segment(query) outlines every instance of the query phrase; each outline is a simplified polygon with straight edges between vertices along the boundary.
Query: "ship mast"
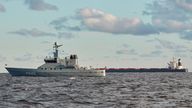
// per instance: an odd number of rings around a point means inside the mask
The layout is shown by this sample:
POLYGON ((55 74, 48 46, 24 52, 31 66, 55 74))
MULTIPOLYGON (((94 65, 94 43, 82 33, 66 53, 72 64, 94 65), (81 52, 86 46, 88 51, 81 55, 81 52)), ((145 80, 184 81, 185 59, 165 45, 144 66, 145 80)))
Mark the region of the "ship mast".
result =
POLYGON ((57 45, 57 42, 55 42, 53 47, 55 51, 54 54, 54 58, 56 58, 57 60, 58 56, 58 48, 62 46, 63 45, 57 45))

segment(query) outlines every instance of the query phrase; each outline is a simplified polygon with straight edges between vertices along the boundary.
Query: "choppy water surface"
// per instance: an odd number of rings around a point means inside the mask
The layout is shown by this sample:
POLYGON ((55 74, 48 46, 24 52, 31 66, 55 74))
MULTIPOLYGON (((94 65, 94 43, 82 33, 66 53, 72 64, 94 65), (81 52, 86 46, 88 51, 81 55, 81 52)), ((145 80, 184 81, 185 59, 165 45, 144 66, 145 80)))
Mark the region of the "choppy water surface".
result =
POLYGON ((191 108, 192 106, 192 73, 112 73, 114 74, 109 74, 105 77, 66 77, 12 77, 7 74, 0 74, 0 108, 176 108, 174 107, 191 108))

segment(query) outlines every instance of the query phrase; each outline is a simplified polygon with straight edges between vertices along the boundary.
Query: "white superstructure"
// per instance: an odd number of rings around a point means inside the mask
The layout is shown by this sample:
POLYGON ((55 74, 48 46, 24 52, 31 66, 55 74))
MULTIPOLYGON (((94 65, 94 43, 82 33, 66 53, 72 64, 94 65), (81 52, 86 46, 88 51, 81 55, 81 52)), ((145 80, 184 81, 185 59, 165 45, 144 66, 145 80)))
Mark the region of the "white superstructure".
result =
POLYGON ((175 59, 174 57, 173 60, 168 63, 168 68, 171 69, 183 69, 182 63, 181 62, 181 58, 180 60, 179 58, 177 62, 175 59))
POLYGON ((105 70, 98 70, 92 69, 88 69, 84 67, 80 67, 78 64, 78 59, 77 55, 73 54, 69 56, 64 58, 64 59, 59 58, 58 55, 58 48, 62 46, 63 45, 57 45, 56 41, 53 47, 55 51, 53 54, 54 54, 54 57, 50 58, 46 58, 44 59, 45 63, 45 64, 42 65, 37 68, 37 71, 40 72, 44 72, 55 75, 55 74, 59 75, 74 76, 105 76, 105 70))

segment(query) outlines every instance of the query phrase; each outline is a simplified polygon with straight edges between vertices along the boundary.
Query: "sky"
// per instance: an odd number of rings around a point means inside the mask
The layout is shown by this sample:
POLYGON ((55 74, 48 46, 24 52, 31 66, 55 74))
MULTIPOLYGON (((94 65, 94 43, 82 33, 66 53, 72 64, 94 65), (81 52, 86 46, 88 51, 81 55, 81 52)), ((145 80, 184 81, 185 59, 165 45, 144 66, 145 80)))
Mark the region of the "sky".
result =
POLYGON ((53 48, 53 43, 56 42, 63 45, 60 49, 60 59, 71 54, 77 54, 79 58, 79 65, 84 66, 91 66, 96 68, 103 67, 116 67, 139 68, 162 67, 167 67, 167 63, 174 57, 177 58, 181 58, 184 67, 187 67, 191 72, 192 70, 192 46, 192 0, 111 0, 0 0, 0 72, 7 72, 4 67, 6 63, 10 67, 20 67, 35 68, 44 63, 43 59, 47 56, 52 56, 53 48))

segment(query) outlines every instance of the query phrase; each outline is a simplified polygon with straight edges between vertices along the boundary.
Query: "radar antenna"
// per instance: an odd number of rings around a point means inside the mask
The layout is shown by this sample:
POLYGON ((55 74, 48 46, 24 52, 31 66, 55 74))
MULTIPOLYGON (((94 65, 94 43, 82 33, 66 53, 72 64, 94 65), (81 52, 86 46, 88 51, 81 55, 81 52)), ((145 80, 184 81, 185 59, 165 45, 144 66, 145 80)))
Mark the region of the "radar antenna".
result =
POLYGON ((57 42, 55 42, 53 47, 55 51, 54 54, 54 58, 56 58, 57 60, 58 56, 58 48, 62 46, 63 45, 57 45, 57 42))
POLYGON ((57 42, 55 42, 53 48, 57 49, 63 45, 57 45, 57 42))

